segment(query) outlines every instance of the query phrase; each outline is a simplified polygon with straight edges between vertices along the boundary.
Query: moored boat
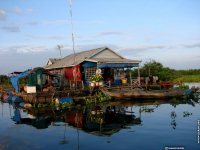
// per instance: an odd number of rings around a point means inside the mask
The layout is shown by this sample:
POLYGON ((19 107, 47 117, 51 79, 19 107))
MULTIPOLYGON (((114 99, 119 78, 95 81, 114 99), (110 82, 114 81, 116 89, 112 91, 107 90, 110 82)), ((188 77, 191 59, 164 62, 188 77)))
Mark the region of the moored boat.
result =
POLYGON ((112 98, 116 98, 120 99, 125 98, 142 99, 164 99, 177 97, 181 97, 186 96, 185 90, 181 89, 177 89, 159 90, 153 90, 135 89, 131 89, 133 90, 127 89, 109 89, 101 88, 100 90, 105 94, 106 94, 112 97, 112 98))

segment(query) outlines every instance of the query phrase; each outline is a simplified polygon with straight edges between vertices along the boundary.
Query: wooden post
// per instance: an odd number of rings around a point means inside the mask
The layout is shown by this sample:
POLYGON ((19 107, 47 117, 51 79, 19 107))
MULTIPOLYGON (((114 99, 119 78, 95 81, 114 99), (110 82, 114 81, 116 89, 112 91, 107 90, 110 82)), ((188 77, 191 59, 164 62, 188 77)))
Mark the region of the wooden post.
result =
POLYGON ((132 79, 131 68, 129 72, 130 84, 132 90, 132 79))
POLYGON ((141 106, 139 106, 139 117, 141 120, 141 115, 142 111, 141 113, 142 109, 141 111, 141 106))
POLYGON ((75 88, 76 90, 77 83, 76 79, 77 80, 76 76, 77 78, 76 66, 75 66, 74 70, 75 68, 74 72, 74 76, 75 88))
POLYGON ((76 79, 75 84, 75 90, 76 90, 78 85, 78 81, 76 79))
POLYGON ((82 79, 82 88, 84 91, 84 83, 82 79))
POLYGON ((139 87, 141 85, 140 82, 140 68, 138 63, 138 79, 139 87))
POLYGON ((131 68, 129 72, 130 84, 131 82, 132 76, 131 72, 131 68))
POLYGON ((111 86, 111 81, 109 79, 108 83, 110 89, 111 86))

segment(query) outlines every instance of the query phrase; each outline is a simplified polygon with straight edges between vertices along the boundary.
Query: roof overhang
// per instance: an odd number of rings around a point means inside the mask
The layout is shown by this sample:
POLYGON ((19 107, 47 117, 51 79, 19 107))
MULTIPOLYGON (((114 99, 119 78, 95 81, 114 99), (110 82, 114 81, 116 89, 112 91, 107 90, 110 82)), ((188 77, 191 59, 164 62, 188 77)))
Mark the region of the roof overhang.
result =
POLYGON ((139 63, 103 63, 101 64, 100 64, 96 67, 99 68, 128 68, 139 67, 139 63))

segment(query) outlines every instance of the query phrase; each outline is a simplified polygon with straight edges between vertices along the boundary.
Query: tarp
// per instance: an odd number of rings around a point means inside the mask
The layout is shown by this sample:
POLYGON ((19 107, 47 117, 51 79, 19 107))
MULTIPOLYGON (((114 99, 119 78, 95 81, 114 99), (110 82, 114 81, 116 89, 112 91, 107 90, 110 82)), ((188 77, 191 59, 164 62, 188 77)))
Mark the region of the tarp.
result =
POLYGON ((75 67, 65 68, 65 78, 69 80, 74 80, 74 76, 76 75, 76 80, 79 81, 80 81, 82 76, 81 75, 80 69, 80 65, 77 65, 76 68, 76 73, 75 71, 75 67))
POLYGON ((19 91, 18 83, 19 79, 24 77, 28 75, 30 72, 31 71, 27 70, 23 72, 16 76, 11 77, 10 80, 12 85, 15 90, 16 93, 20 92, 19 91))
POLYGON ((70 97, 62 97, 64 98, 60 98, 59 101, 60 103, 64 103, 65 102, 69 103, 73 102, 73 99, 70 97))
POLYGON ((97 65, 97 63, 93 62, 85 62, 84 65, 84 67, 88 68, 89 67, 96 67, 97 65))
POLYGON ((136 63, 137 64, 129 63, 109 63, 111 64, 107 63, 105 64, 100 64, 99 63, 98 68, 128 68, 137 67, 140 65, 136 63))

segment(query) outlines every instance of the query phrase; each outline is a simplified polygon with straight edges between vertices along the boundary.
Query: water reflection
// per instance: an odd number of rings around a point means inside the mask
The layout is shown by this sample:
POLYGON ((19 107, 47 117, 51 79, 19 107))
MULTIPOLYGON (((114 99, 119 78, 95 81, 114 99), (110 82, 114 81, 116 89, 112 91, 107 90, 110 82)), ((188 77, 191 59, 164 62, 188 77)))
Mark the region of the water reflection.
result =
POLYGON ((51 120, 50 116, 46 116, 40 115, 42 116, 36 115, 36 117, 33 117, 29 115, 30 116, 26 118, 22 118, 21 115, 21 111, 19 107, 17 106, 15 106, 14 109, 14 114, 12 118, 11 119, 17 124, 24 124, 31 125, 36 128, 38 129, 42 129, 49 128, 47 127, 51 124, 52 118, 51 120))
POLYGON ((122 146, 129 150, 134 146, 138 149, 148 149, 149 146, 158 145, 153 149, 162 149, 166 144, 175 145, 178 143, 180 145, 188 145, 194 149, 199 145, 195 145, 196 131, 196 120, 199 119, 200 109, 199 100, 183 100, 173 99, 171 100, 163 100, 127 101, 121 100, 107 103, 104 105, 94 105, 91 107, 77 105, 66 109, 47 106, 43 107, 24 109, 17 105, 2 104, 2 117, 0 120, 3 124, 0 129, 1 133, 0 140, 0 145, 3 144, 12 145, 11 149, 16 146, 13 139, 18 139, 16 143, 19 142, 26 149, 35 144, 42 147, 36 149, 61 149, 94 149, 96 145, 99 149, 113 149, 118 146, 122 146), (29 139, 30 143, 24 146, 22 141, 26 141, 26 137, 29 139), (9 135, 10 140, 5 142, 7 135, 9 135), (41 136, 45 138, 43 140, 36 139, 41 136), (18 129, 23 132, 17 132, 18 129), (45 137, 49 137, 46 140, 45 137))
POLYGON ((177 126, 176 121, 176 112, 174 111, 171 112, 171 116, 172 122, 171 120, 171 125, 173 129, 176 129, 176 124, 177 126))
POLYGON ((109 106, 103 108, 97 107, 94 109, 90 109, 86 110, 86 116, 84 120, 83 129, 84 130, 93 134, 98 135, 112 135, 112 134, 117 132, 121 129, 125 128, 131 125, 137 125, 141 124, 141 119, 133 114, 133 112, 129 112, 126 107, 118 106, 109 106))
POLYGON ((193 114, 191 112, 185 111, 183 113, 183 117, 189 117, 193 114))
MULTIPOLYGON (((60 122, 66 123, 62 126, 64 126, 65 133, 68 125, 75 127, 84 131, 88 133, 100 136, 109 136, 120 131, 122 129, 127 128, 134 125, 142 125, 142 121, 141 114, 144 113, 154 113, 156 109, 158 109, 161 104, 165 104, 170 102, 170 104, 175 109, 177 105, 186 103, 182 101, 172 99, 174 100, 168 101, 163 100, 157 101, 152 101, 154 100, 137 102, 129 101, 123 101, 112 102, 104 106, 82 107, 79 106, 68 109, 56 109, 52 107, 23 109, 18 105, 13 105, 13 113, 12 120, 17 124, 24 124, 31 125, 38 129, 44 129, 49 127, 50 125, 55 126, 60 126, 60 122), (21 111, 27 112, 28 116, 26 117, 21 117, 21 111), (132 109, 134 105, 139 107, 138 113, 132 109)), ((171 126, 175 130, 177 125, 176 120, 177 115, 175 111, 171 111, 170 117, 171 119, 171 126)), ((193 114, 188 111, 183 111, 183 117, 189 117, 193 114)), ((63 139, 60 143, 64 144, 68 142, 64 133, 63 139)), ((190 103, 190 99, 187 103, 195 107, 194 103, 190 103)), ((2 116, 3 114, 3 104, 2 106, 2 116)), ((196 101, 195 104, 199 104, 196 101)), ((11 114, 11 108, 10 111, 11 114)))
MULTIPOLYGON (((111 106, 101 107, 97 106, 93 108, 89 108, 83 107, 79 109, 58 110, 54 110, 50 108, 33 108, 25 110, 23 110, 18 106, 13 106, 14 110, 12 120, 17 124, 24 124, 31 125, 37 129, 41 129, 48 128, 49 125, 57 126, 58 124, 56 123, 62 122, 66 123, 70 126, 72 126, 82 130, 88 133, 89 133, 100 136, 108 136, 113 134, 130 125, 137 125, 141 124, 141 118, 137 117, 131 112, 127 110, 127 107, 117 106, 111 106), (35 117, 32 118, 29 117, 25 118, 21 117, 20 110, 23 111, 28 111, 26 112, 30 115, 35 117)), ((65 135, 64 133, 64 137, 61 143, 65 143, 66 141, 65 135)), ((66 127, 67 125, 65 123, 65 133, 66 131, 66 127)))

